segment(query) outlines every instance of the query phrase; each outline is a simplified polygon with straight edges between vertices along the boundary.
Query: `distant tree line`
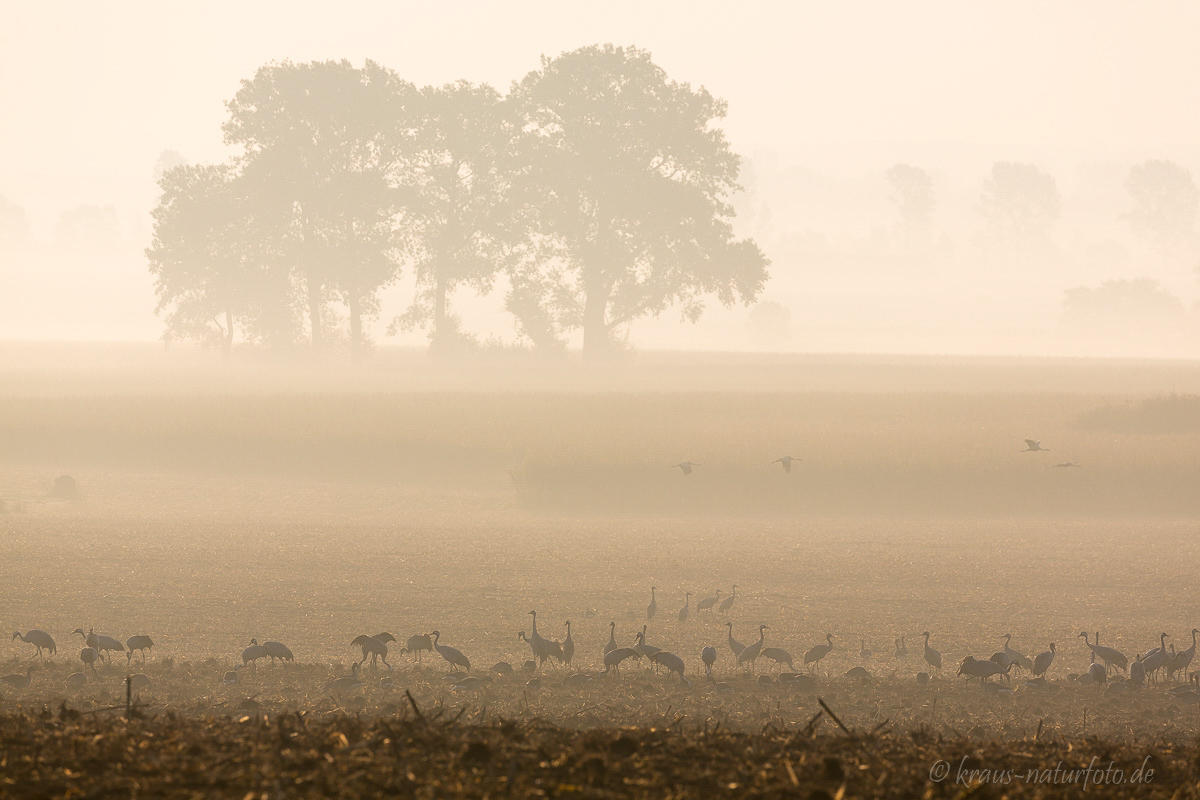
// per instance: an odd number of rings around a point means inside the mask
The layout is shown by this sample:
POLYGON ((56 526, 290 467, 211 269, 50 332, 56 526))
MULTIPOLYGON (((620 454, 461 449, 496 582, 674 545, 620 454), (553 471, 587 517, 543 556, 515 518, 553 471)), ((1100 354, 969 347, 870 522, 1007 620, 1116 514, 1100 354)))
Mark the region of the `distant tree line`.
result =
POLYGON ((540 348, 562 348, 569 332, 580 330, 587 357, 611 351, 630 322, 677 305, 687 319, 698 319, 709 296, 727 305, 754 302, 767 278, 768 261, 754 240, 735 237, 732 225, 740 162, 718 125, 727 106, 703 89, 669 79, 644 50, 591 46, 548 59, 502 95, 490 86, 462 82, 420 89, 374 61, 357 68, 345 61, 268 64, 243 83, 228 107, 223 136, 239 153, 224 165, 182 164, 163 169, 149 257, 167 341, 196 341, 228 352, 239 342, 282 347, 305 343, 317 352, 344 342, 355 357, 370 344, 364 327, 380 315, 379 292, 407 271, 418 287, 409 308, 389 325, 389 331, 427 329, 433 350, 454 350, 471 340, 449 303, 460 286, 487 293, 503 275, 506 305, 523 337, 540 348))

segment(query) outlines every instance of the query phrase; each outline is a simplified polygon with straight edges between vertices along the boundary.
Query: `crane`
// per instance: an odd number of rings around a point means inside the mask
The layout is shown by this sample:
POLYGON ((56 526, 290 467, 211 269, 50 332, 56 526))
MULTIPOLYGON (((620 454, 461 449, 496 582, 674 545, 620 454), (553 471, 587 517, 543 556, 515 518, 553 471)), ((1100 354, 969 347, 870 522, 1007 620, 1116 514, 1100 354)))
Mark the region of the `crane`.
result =
POLYGON ((563 661, 569 666, 572 660, 575 648, 574 642, 572 637, 571 628, 571 623, 568 619, 565 624, 567 631, 567 635, 562 645, 563 661))
POLYGON ((692 474, 694 468, 702 465, 694 462, 686 461, 672 466, 671 468, 680 468, 683 475, 688 476, 692 474))
POLYGON ((1088 636, 1087 632, 1080 632, 1079 636, 1085 639, 1085 643, 1096 657, 1104 662, 1106 670, 1114 667, 1123 672, 1127 671, 1128 665, 1128 658, 1113 648, 1097 644, 1091 644, 1088 640, 1088 636))
POLYGON ((143 657, 143 663, 146 664, 146 650, 155 647, 152 639, 147 635, 133 635, 128 638, 125 644, 126 648, 127 662, 131 661, 132 654, 135 650, 140 651, 143 657))
POLYGON ((685 602, 685 606, 681 608, 678 614, 678 622, 685 622, 688 618, 690 614, 690 599, 691 593, 686 591, 685 602))
POLYGON ((80 652, 80 660, 95 673, 95 663, 98 659, 98 654, 94 647, 85 647, 80 652))
POLYGON ((1048 650, 1038 654, 1034 660, 1032 672, 1035 678, 1040 676, 1044 676, 1053 662, 1056 654, 1055 644, 1051 642, 1048 650))
POLYGON ((757 642, 744 648, 737 658, 739 666, 746 664, 748 665, 753 664, 760 655, 764 644, 765 632, 770 627, 765 625, 760 625, 760 637, 757 642))
POLYGON ((69 688, 77 690, 85 686, 87 682, 87 678, 85 674, 81 672, 75 672, 70 675, 64 680, 64 684, 69 688))
POLYGON ((364 686, 365 685, 359 676, 359 663, 356 663, 351 666, 351 674, 334 679, 326 683, 324 688, 327 693, 334 694, 338 694, 345 693, 364 686))
POLYGON ((979 660, 968 654, 964 659, 957 674, 967 676, 968 683, 971 678, 978 678, 981 686, 988 677, 999 674, 1007 675, 1012 665, 1011 661, 1004 665, 999 664, 992 660, 979 660))
POLYGON ((746 646, 732 637, 732 621, 726 623, 728 630, 728 644, 735 657, 739 656, 746 646))
POLYGON ((615 640, 615 621, 610 621, 610 638, 608 642, 604 647, 604 654, 606 655, 617 648, 618 646, 615 640))
MULTIPOLYGON (((292 662, 294 665, 294 656, 291 650, 285 645, 276 641, 265 641, 262 646, 265 648, 273 666, 277 659, 282 662, 292 662)), ((391 634, 379 634, 374 638, 379 638, 383 636, 391 637, 391 634)), ((389 639, 394 642, 394 638, 389 639)))
POLYGON ((1170 637, 1165 633, 1160 633, 1160 646, 1142 655, 1141 659, 1147 676, 1151 677, 1167 663, 1168 652, 1166 649, 1165 639, 1170 637))
POLYGON ((930 635, 928 631, 921 634, 924 638, 924 660, 935 670, 940 672, 942 665, 942 654, 938 651, 932 648, 929 643, 930 635))
POLYGON ((720 599, 721 592, 718 588, 714 596, 701 599, 698 603, 697 609, 700 613, 705 610, 711 610, 720 599))
POLYGON ((432 652, 432 640, 428 634, 417 633, 409 637, 403 650, 406 653, 417 653, 418 663, 421 663, 421 654, 424 650, 432 652))
POLYGON ((647 622, 653 619, 657 612, 657 604, 655 595, 656 587, 652 586, 652 598, 647 608, 646 616, 647 622))
POLYGON ((18 631, 14 631, 12 640, 20 639, 22 641, 34 645, 36 649, 36 657, 40 660, 44 660, 43 651, 48 651, 49 655, 56 655, 56 644, 52 637, 44 631, 37 629, 33 629, 23 635, 18 631))
POLYGON ((864 661, 870 659, 873 655, 873 651, 868 648, 865 644, 865 639, 860 638, 860 656, 864 661))
POLYGON ((642 654, 633 648, 618 648, 605 654, 604 660, 605 668, 605 673, 612 672, 619 675, 620 665, 623 661, 629 658, 640 658, 642 654))
POLYGON ((636 634, 637 644, 634 645, 633 649, 638 652, 640 656, 650 658, 655 654, 660 652, 661 648, 649 645, 645 642, 646 633, 645 628, 636 634))
POLYGON ((252 638, 250 644, 242 652, 243 667, 248 664, 254 666, 256 671, 256 661, 261 658, 268 657, 269 655, 264 647, 257 642, 256 638, 252 638))
POLYGON ((387 644, 374 636, 360 635, 351 641, 352 646, 356 645, 361 648, 362 658, 358 663, 360 667, 370 656, 372 666, 377 665, 377 659, 381 659, 390 672, 392 667, 387 660, 388 649, 387 644))
POLYGON ((790 653, 786 649, 775 647, 766 647, 761 650, 760 656, 771 660, 778 664, 786 664, 794 672, 793 659, 790 653))
POLYGON ((671 672, 674 672, 679 675, 680 679, 686 681, 684 676, 685 664, 684 660, 677 655, 666 651, 660 651, 651 656, 651 661, 656 664, 663 666, 671 672))
POLYGON ((711 677, 711 671, 717 657, 717 649, 710 645, 704 647, 701 652, 701 660, 704 665, 706 677, 711 677))
POLYGON ((826 643, 817 645, 809 649, 804 656, 804 664, 809 666, 811 671, 815 669, 815 665, 828 655, 833 650, 832 633, 827 633, 826 638, 826 643))
POLYGON ((784 456, 769 463, 773 464, 780 463, 785 473, 790 473, 791 471, 793 462, 800 461, 803 459, 790 456, 784 456))
POLYGON ((738 587, 735 583, 732 588, 732 592, 730 596, 723 601, 718 608, 719 612, 723 614, 729 611, 733 605, 736 598, 736 591, 738 587))
POLYGON ((1140 654, 1138 654, 1129 669, 1130 682, 1136 686, 1140 686, 1144 685, 1146 678, 1146 671, 1140 654))
POLYGON ((85 634, 81 628, 77 628, 73 633, 77 633, 83 638, 86 645, 95 649, 99 655, 103 655, 107 654, 111 663, 111 652, 114 651, 125 653, 125 647, 121 642, 112 637, 97 634, 91 629, 85 634))
POLYGON ((1042 447, 1040 440, 1025 439, 1026 449, 1019 452, 1049 452, 1049 448, 1042 447))
POLYGON ((905 640, 905 636, 903 634, 900 638, 895 640, 896 648, 893 655, 898 659, 907 659, 908 653, 905 640))
POLYGON ((1010 643, 1012 637, 1011 633, 1004 635, 1005 643, 1003 651, 1019 668, 1032 672, 1033 664, 1032 660, 1023 654, 1011 648, 1010 643))
POLYGON ((439 644, 440 632, 436 630, 430 634, 433 641, 433 648, 455 669, 462 667, 469 671, 471 668, 468 658, 459 650, 453 647, 442 645, 439 644))
POLYGON ((1192 643, 1190 648, 1182 651, 1178 654, 1179 664, 1179 668, 1184 670, 1186 676, 1186 670, 1192 661, 1194 657, 1196 649, 1196 638, 1200 630, 1194 628, 1191 632, 1192 638, 1192 643))
POLYGON ((4 683, 13 689, 21 692, 31 686, 33 667, 28 667, 26 675, 12 674, 0 677, 0 683, 4 683))

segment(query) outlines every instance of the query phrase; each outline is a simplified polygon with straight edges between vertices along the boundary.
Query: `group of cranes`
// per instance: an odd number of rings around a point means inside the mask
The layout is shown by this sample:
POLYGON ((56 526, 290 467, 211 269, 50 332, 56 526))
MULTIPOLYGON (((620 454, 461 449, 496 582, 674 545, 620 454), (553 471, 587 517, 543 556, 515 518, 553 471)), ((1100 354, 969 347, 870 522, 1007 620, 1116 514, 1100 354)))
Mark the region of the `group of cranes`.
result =
MULTIPOLYGON (((77 628, 71 633, 80 635, 85 645, 80 654, 80 659, 85 665, 94 670, 96 661, 105 656, 111 662, 112 652, 120 652, 126 655, 127 661, 131 660, 133 653, 140 651, 144 662, 146 658, 146 651, 155 646, 153 641, 148 635, 134 635, 129 637, 124 644, 113 637, 95 633, 92 628, 86 632, 81 628, 77 628)), ((57 645, 52 636, 44 630, 32 629, 23 634, 16 630, 11 637, 13 641, 19 640, 35 646, 34 658, 42 660, 57 653, 57 645)))
MULTIPOLYGON (((736 593, 738 586, 734 584, 731 592, 724 601, 720 601, 721 590, 717 589, 713 595, 700 600, 697 605, 697 612, 709 611, 711 613, 714 606, 722 614, 727 613, 733 606, 737 598, 736 593)), ((652 595, 646 610, 646 618, 648 622, 657 616, 658 610, 656 595, 657 587, 652 585, 651 589, 652 595)), ((678 613, 677 618, 680 623, 688 620, 691 614, 690 598, 693 593, 685 591, 685 603, 678 613)))

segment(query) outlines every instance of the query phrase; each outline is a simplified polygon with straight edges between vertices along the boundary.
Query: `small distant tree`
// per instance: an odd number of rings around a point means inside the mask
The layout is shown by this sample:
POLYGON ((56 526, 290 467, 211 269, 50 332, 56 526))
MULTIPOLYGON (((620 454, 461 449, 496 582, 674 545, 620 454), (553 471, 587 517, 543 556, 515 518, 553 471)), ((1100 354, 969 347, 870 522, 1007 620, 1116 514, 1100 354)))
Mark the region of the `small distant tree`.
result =
POLYGON ((227 359, 238 336, 277 343, 295 336, 294 320, 289 310, 287 276, 271 269, 272 260, 254 226, 253 204, 241 192, 241 184, 229 165, 211 166, 177 166, 166 171, 160 180, 161 200, 152 214, 154 225, 152 244, 146 250, 158 300, 156 312, 165 319, 165 342, 190 341, 219 349, 227 359))
POLYGON ((0 195, 0 246, 16 246, 25 244, 29 237, 29 226, 24 208, 14 203, 8 201, 0 195))
POLYGON ((1133 204, 1127 218, 1133 231, 1139 236, 1157 246, 1165 257, 1173 257, 1189 242, 1194 234, 1197 210, 1200 205, 1200 193, 1190 171, 1173 162, 1165 160, 1150 160, 1132 167, 1125 185, 1133 204))
POLYGON ((413 136, 410 108, 415 89, 389 70, 368 60, 360 70, 345 61, 296 64, 285 62, 261 67, 252 79, 246 80, 228 107, 230 116, 224 127, 226 142, 243 147, 243 176, 264 207, 263 218, 270 221, 304 288, 313 351, 325 349, 329 302, 343 300, 349 311, 351 352, 357 356, 364 344, 363 322, 378 314, 378 291, 399 275, 399 253, 394 231, 402 199, 397 176, 413 136))
POLYGON ((55 228, 55 239, 58 244, 69 247, 98 248, 112 247, 118 244, 121 238, 121 228, 115 207, 111 206, 82 205, 61 213, 55 228))
POLYGON ((492 87, 461 82, 439 87, 427 87, 421 91, 419 122, 407 156, 403 182, 408 200, 400 227, 406 253, 415 271, 417 294, 407 312, 392 323, 391 330, 429 327, 431 350, 452 350, 467 339, 449 308, 449 296, 458 286, 469 285, 481 292, 489 290, 504 257, 504 246, 509 238, 505 224, 507 201, 500 156, 509 139, 504 120, 502 98, 492 87))
POLYGON ((979 209, 985 220, 987 239, 1001 256, 1028 263, 1053 251, 1053 233, 1061 212, 1061 200, 1054 178, 1033 164, 999 162, 993 165, 989 178, 984 181, 979 209))
POLYGON ((911 253, 924 253, 931 245, 933 214, 937 204, 932 179, 924 169, 906 164, 896 164, 887 171, 886 178, 891 189, 890 199, 897 211, 899 219, 898 225, 907 251, 911 253))
POLYGON ((514 146, 513 195, 529 212, 533 234, 545 248, 545 258, 524 261, 514 271, 508 306, 526 332, 551 341, 569 329, 582 328, 584 356, 594 357, 612 349, 617 331, 643 315, 660 313, 672 304, 681 305, 684 318, 694 321, 701 315, 705 296, 714 295, 725 305, 755 300, 767 277, 768 261, 753 240, 733 238, 731 196, 738 188, 739 159, 716 124, 725 116, 726 104, 705 91, 669 79, 644 50, 607 45, 586 47, 550 59, 513 86, 509 100, 519 135, 514 146))
POLYGON ((1157 281, 1147 278, 1106 281, 1097 288, 1081 287, 1067 290, 1063 304, 1064 320, 1068 325, 1089 331, 1120 334, 1159 330, 1180 322, 1186 316, 1186 309, 1180 299, 1161 287, 1157 281))

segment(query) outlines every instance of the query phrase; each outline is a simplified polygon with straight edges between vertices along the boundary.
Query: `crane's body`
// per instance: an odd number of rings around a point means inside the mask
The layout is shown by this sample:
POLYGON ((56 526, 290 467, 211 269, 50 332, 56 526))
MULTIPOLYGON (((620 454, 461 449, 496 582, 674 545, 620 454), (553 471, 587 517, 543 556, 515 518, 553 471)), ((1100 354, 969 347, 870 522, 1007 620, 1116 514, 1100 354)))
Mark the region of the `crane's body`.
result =
POLYGON ((14 640, 19 639, 24 642, 35 645, 36 651, 35 656, 40 660, 44 660, 43 651, 46 651, 50 655, 55 655, 57 651, 56 644, 52 637, 44 631, 37 629, 33 629, 22 635, 19 631, 14 631, 12 638, 14 640))

